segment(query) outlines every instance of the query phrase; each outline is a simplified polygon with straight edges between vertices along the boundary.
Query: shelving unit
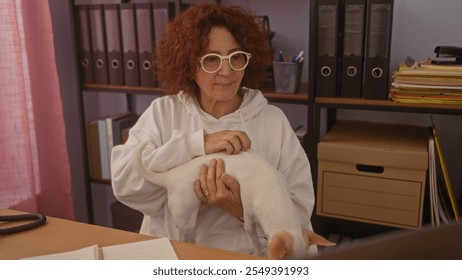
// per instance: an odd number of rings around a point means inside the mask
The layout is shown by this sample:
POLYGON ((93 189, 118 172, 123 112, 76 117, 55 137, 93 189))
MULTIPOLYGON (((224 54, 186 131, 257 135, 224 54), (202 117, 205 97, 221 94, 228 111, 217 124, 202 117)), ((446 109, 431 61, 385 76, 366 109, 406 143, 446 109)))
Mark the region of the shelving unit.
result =
MULTIPOLYGON (((315 10, 314 0, 310 0, 310 11, 309 50, 309 60, 310 66, 308 76, 309 91, 308 106, 308 132, 306 142, 307 149, 312 171, 313 181, 315 188, 315 193, 317 193, 318 161, 317 152, 318 143, 321 141, 321 132, 328 132, 336 122, 339 109, 340 110, 380 111, 392 115, 396 113, 427 114, 432 115, 451 115, 462 116, 462 105, 424 104, 413 104, 399 103, 388 100, 374 100, 358 98, 322 97, 316 91, 316 54, 317 40, 313 39, 316 33, 317 21, 313 11, 315 10)), ((346 228, 351 225, 349 221, 323 217, 318 217, 314 213, 315 227, 323 228, 324 224, 334 224, 334 227, 344 224, 348 224, 346 228)), ((370 232, 378 233, 382 231, 390 230, 390 228, 381 228, 380 226, 365 224, 360 225, 370 229, 370 232)), ((462 205, 462 201, 460 199, 457 204, 462 205)), ((339 95, 337 88, 337 96, 339 95)))
MULTIPOLYGON (((83 164, 85 189, 87 204, 88 222, 95 223, 95 215, 94 203, 98 203, 93 196, 93 191, 97 189, 103 199, 107 196, 101 194, 100 186, 111 186, 111 180, 91 177, 89 168, 90 164, 88 156, 87 132, 87 123, 89 120, 87 117, 89 109, 85 105, 85 98, 91 98, 94 96, 110 95, 121 96, 126 99, 124 112, 134 112, 134 97, 139 94, 150 95, 163 95, 161 88, 150 88, 138 86, 115 85, 107 84, 85 83, 83 77, 77 77, 77 92, 79 101, 78 104, 80 112, 80 123, 83 139, 82 146, 84 160, 83 164)), ((67 0, 69 3, 69 13, 73 19, 73 24, 71 24, 73 36, 72 40, 75 42, 76 46, 80 45, 78 35, 78 19, 76 16, 76 10, 79 5, 86 5, 90 7, 93 5, 123 5, 129 3, 135 4, 148 3, 158 3, 173 2, 175 7, 176 12, 180 11, 184 6, 183 0, 138 0, 134 1, 112 0, 67 0)), ((78 47, 77 47, 75 57, 78 66, 79 62, 78 47)), ((105 204, 104 200, 99 203, 105 204)), ((185 4, 190 4, 190 0, 185 4)), ((107 205, 108 211, 110 205, 107 205)))

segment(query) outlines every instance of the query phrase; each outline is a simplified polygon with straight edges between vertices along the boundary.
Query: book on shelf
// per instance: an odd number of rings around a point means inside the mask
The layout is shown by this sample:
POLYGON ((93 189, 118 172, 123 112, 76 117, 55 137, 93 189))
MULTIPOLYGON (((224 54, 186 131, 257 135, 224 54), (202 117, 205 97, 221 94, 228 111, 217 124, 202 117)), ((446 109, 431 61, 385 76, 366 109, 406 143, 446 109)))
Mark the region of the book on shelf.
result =
POLYGON ((101 176, 97 178, 99 178, 108 180, 111 179, 110 167, 110 159, 108 137, 107 130, 108 130, 107 126, 107 122, 105 118, 104 118, 102 119, 97 120, 98 128, 99 146, 100 156, 101 172, 101 176))
POLYGON ((88 153, 90 172, 92 178, 107 180, 111 179, 110 164, 110 158, 113 146, 124 144, 128 137, 128 131, 136 123, 138 116, 129 112, 104 117, 90 121, 87 125, 88 153))
POLYGON ((102 247, 97 245, 93 245, 75 250, 52 254, 43 255, 34 257, 24 258, 27 260, 179 260, 173 248, 169 239, 164 238, 155 239, 102 247))
POLYGON ((89 168, 90 176, 99 178, 102 177, 101 164, 101 158, 99 138, 99 133, 98 120, 92 120, 87 125, 87 142, 88 150, 89 168))

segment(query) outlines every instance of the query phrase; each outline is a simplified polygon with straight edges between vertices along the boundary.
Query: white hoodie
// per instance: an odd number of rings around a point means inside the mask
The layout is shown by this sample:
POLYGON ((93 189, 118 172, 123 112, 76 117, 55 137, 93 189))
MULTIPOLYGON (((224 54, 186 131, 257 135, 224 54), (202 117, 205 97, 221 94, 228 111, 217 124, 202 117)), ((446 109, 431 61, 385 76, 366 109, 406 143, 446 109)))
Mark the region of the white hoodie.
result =
MULTIPOLYGON (((217 119, 202 110, 195 99, 183 93, 172 96, 156 98, 130 131, 128 141, 123 145, 115 146, 112 151, 111 163, 112 181, 114 193, 118 200, 132 208, 141 211, 145 215, 140 233, 178 240, 179 232, 173 223, 167 204, 167 194, 165 189, 146 181, 136 172, 132 170, 132 153, 139 143, 150 140, 143 154, 143 161, 149 170, 161 172, 183 163, 197 156, 204 155, 204 134, 225 130, 241 130, 246 132, 251 140, 251 148, 262 156, 284 174, 288 181, 292 200, 299 212, 299 216, 293 219, 300 219, 304 226, 309 227, 314 204, 314 193, 309 162, 303 149, 284 113, 278 108, 269 104, 260 91, 243 87, 243 102, 237 111, 217 119)), ((240 225, 239 221, 220 208, 205 204, 200 210, 194 235, 194 243, 245 253, 252 253, 253 247, 251 240, 240 225)))

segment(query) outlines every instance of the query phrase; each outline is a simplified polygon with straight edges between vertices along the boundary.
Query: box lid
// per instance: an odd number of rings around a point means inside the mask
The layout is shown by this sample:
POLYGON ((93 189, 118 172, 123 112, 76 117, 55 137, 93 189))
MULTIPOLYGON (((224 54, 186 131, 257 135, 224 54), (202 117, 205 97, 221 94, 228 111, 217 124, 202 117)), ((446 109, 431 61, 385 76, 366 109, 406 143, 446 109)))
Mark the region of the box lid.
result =
POLYGON ((334 127, 328 132, 324 138, 318 145, 318 160, 328 160, 338 162, 345 162, 349 163, 402 168, 419 170, 428 168, 428 142, 427 129, 424 127, 396 124, 386 124, 356 121, 338 121, 334 127))

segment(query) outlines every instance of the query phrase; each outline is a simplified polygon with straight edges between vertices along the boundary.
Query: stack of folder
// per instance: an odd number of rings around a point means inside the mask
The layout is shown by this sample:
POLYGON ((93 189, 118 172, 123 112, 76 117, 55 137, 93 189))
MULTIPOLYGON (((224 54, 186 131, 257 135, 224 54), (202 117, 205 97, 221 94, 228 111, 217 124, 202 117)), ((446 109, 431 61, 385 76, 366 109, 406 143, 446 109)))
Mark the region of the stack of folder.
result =
POLYGON ((154 76, 152 61, 155 44, 161 37, 169 20, 175 15, 175 2, 152 2, 144 3, 100 4, 77 4, 76 12, 77 40, 77 47, 79 62, 80 79, 82 83, 92 83, 110 85, 120 85, 150 87, 158 86, 154 76))
POLYGON ((390 89, 389 98, 395 102, 410 103, 454 104, 462 104, 462 65, 444 65, 432 64, 430 57, 419 62, 415 62, 411 57, 406 60, 401 62, 398 70, 394 72, 392 84, 390 89))
POLYGON ((394 0, 311 0, 310 13, 310 42, 315 42, 310 45, 310 72, 314 73, 311 77, 311 82, 314 86, 315 96, 330 97, 339 97, 373 99, 387 99, 389 83, 390 49, 394 0))

